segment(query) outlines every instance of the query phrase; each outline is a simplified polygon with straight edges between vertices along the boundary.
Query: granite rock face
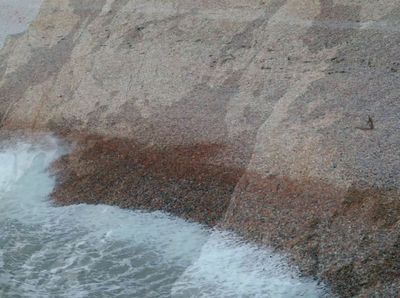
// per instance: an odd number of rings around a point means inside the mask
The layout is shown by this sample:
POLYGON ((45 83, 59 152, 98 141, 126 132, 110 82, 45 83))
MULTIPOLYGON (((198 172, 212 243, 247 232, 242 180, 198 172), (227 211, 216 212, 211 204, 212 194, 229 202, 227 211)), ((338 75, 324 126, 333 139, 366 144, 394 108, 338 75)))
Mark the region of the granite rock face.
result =
POLYGON ((9 39, 0 53, 0 122, 3 130, 28 129, 57 132, 76 143, 76 150, 56 165, 64 174, 54 195, 59 202, 105 202, 122 206, 167 210, 188 218, 233 229, 255 240, 289 252, 306 273, 321 277, 330 282, 334 291, 344 297, 398 297, 400 284, 400 66, 400 1, 322 0, 213 1, 77 0, 47 0, 42 6, 39 16, 25 34, 9 39))

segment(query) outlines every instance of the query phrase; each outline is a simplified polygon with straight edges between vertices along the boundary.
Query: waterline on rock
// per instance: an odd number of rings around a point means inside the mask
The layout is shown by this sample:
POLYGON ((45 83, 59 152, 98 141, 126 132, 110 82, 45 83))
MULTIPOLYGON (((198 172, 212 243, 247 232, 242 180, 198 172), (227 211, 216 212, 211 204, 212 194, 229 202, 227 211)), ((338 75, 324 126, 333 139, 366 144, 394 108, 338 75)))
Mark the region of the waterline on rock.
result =
POLYGON ((199 224, 189 222, 161 212, 146 212, 126 210, 104 205, 76 205, 56 208, 47 198, 54 186, 55 180, 47 171, 49 164, 65 152, 54 138, 49 137, 39 143, 22 142, 0 149, 0 297, 203 297, 322 297, 325 290, 314 281, 300 278, 296 271, 289 267, 282 257, 270 251, 247 243, 232 233, 209 229, 199 224))

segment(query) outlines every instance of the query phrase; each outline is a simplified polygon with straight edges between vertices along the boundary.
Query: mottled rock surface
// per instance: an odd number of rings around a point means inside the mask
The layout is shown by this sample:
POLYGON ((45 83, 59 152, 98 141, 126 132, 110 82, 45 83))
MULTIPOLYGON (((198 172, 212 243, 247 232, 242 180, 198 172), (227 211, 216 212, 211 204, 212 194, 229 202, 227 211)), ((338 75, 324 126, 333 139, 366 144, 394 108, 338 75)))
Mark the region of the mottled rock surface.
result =
POLYGON ((213 1, 77 0, 47 0, 43 5, 37 19, 25 34, 8 40, 0 55, 0 121, 3 130, 28 129, 57 132, 76 143, 73 152, 57 163, 56 168, 61 170, 60 183, 54 195, 60 203, 105 202, 125 207, 163 209, 188 218, 233 229, 257 241, 289 252, 306 273, 321 277, 330 282, 334 291, 343 297, 397 297, 400 293, 400 100, 400 1, 322 0, 213 1))
POLYGON ((58 174, 59 183, 53 194, 54 199, 61 204, 82 203, 105 203, 127 208, 154 210, 163 210, 173 213, 189 220, 194 220, 212 226, 216 225, 223 217, 228 207, 237 182, 244 173, 244 169, 230 167, 217 156, 223 153, 225 157, 224 161, 228 160, 229 149, 225 146, 216 144, 198 144, 191 146, 179 146, 163 147, 143 145, 127 139, 107 138, 96 136, 75 136, 67 138, 76 142, 73 152, 57 161, 52 168, 53 173, 58 174))

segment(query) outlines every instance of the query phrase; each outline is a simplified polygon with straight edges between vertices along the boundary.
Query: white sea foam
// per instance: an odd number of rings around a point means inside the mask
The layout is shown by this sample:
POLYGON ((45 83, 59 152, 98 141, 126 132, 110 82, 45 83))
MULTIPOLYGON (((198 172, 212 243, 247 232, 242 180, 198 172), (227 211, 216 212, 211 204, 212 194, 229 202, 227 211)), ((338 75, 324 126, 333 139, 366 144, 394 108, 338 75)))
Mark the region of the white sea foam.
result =
POLYGON ((212 231, 202 226, 159 212, 150 213, 124 210, 108 206, 77 205, 66 207, 56 207, 49 202, 48 195, 54 186, 54 178, 49 176, 47 169, 51 162, 63 152, 55 139, 49 138, 39 144, 19 143, 0 152, 0 297, 288 297, 318 297, 323 295, 323 290, 313 281, 300 279, 294 270, 288 267, 282 257, 269 251, 246 243, 236 236, 226 232, 212 231))

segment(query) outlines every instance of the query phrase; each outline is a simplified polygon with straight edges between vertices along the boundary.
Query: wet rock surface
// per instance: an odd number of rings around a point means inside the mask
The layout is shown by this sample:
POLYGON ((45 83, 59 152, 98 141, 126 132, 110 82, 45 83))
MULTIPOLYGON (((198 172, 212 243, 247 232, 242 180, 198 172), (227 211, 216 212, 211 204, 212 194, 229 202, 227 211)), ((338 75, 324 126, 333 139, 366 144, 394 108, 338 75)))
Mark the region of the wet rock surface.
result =
POLYGON ((235 166, 229 166, 229 161, 233 159, 228 146, 219 144, 199 144, 192 146, 168 147, 147 146, 128 139, 81 135, 73 133, 65 137, 74 146, 71 153, 58 160, 51 168, 58 178, 58 184, 52 195, 55 202, 62 205, 80 203, 117 205, 121 207, 148 210, 163 210, 187 219, 232 230, 252 241, 273 247, 282 252, 289 252, 294 263, 300 266, 304 275, 318 277, 328 282, 335 293, 342 297, 394 297, 398 296, 400 267, 399 232, 400 210, 398 190, 393 188, 374 188, 364 184, 353 185, 349 188, 339 188, 328 183, 310 179, 296 180, 276 175, 267 176, 235 166))
POLYGON ((247 173, 242 178, 237 187, 223 224, 226 227, 242 233, 259 242, 272 245, 280 250, 289 251, 297 264, 301 265, 303 272, 308 275, 318 276, 331 282, 332 289, 342 297, 396 297, 399 293, 400 254, 399 245, 399 224, 400 216, 399 191, 392 189, 381 189, 355 185, 346 190, 333 187, 328 184, 310 180, 291 180, 286 177, 274 176, 265 177, 247 173))
POLYGON ((190 220, 194 220, 212 226, 216 225, 221 220, 229 205, 234 189, 244 170, 224 165, 216 157, 223 152, 225 155, 229 154, 225 145, 215 144, 197 144, 192 146, 158 147, 145 146, 128 139, 106 138, 98 136, 75 136, 75 148, 72 153, 65 156, 56 162, 53 167, 53 173, 57 174, 58 184, 52 196, 56 202, 61 204, 88 203, 96 204, 103 203, 128 208, 151 210, 163 210, 190 220))

